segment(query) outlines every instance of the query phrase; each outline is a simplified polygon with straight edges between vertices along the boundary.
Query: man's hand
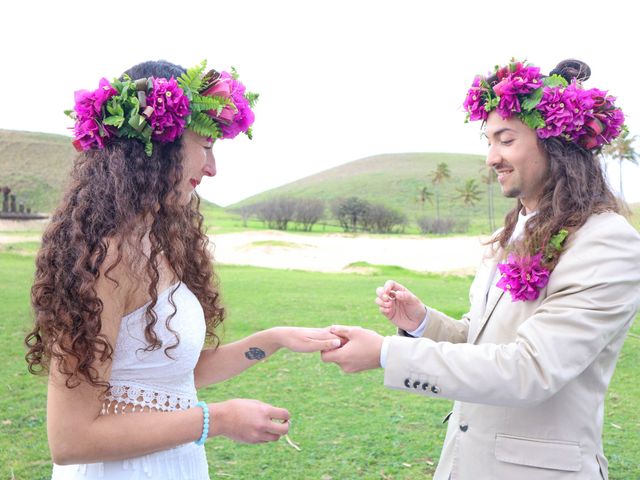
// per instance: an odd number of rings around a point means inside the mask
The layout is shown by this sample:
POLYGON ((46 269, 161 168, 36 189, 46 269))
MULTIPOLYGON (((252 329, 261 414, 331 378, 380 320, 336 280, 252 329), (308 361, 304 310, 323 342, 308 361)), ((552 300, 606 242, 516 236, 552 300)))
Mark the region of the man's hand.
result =
POLYGON ((420 299, 402 285, 392 280, 388 280, 383 287, 379 287, 375 290, 377 295, 375 301, 379 307, 379 311, 394 324, 401 329, 409 332, 417 329, 425 318, 425 308, 420 299))
POLYGON ((380 353, 383 341, 383 337, 376 332, 358 327, 337 326, 333 326, 328 330, 332 333, 342 338, 346 341, 342 347, 337 349, 322 352, 321 357, 324 362, 332 362, 338 364, 344 372, 351 373, 377 368, 380 368, 380 353))

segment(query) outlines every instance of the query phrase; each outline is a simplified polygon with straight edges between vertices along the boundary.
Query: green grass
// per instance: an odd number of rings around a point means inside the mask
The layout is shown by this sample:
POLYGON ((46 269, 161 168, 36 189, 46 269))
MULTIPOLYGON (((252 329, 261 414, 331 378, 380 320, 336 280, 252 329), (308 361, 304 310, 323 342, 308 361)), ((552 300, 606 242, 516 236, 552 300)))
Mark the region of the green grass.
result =
POLYGON ((70 137, 59 135, 30 132, 0 130, 0 171, 2 171, 2 183, 0 187, 8 185, 16 196, 17 204, 24 202, 26 206, 30 206, 34 212, 51 212, 61 197, 63 188, 69 178, 69 174, 75 152, 72 146, 70 137))
MULTIPOLYGON (((346 376, 334 365, 320 363, 318 356, 280 352, 241 375, 222 384, 205 389, 200 395, 209 402, 233 398, 256 398, 288 409, 294 418, 290 438, 302 448, 298 453, 283 440, 274 444, 244 445, 218 438, 208 441, 206 446, 212 478, 319 479, 400 479, 429 478, 435 467, 445 432, 441 421, 450 408, 450 401, 428 399, 383 388, 381 370, 346 376)), ((378 313, 373 301, 374 289, 390 277, 411 286, 416 293, 453 316, 460 316, 466 309, 470 278, 419 274, 395 267, 375 266, 360 263, 354 266, 370 268, 369 274, 326 274, 229 266, 219 269, 223 297, 229 313, 223 334, 225 343, 275 325, 323 326, 336 323, 361 325, 388 335, 394 330, 378 313)), ((0 361, 3 367, 0 371, 0 478, 33 479, 50 478, 50 465, 45 429, 46 380, 28 375, 24 361, 23 338, 30 325, 29 290, 33 274, 33 255, 0 252, 0 361)), ((630 479, 640 477, 640 422, 637 412, 640 385, 637 380, 637 366, 640 362, 640 325, 636 322, 622 352, 607 398, 604 431, 605 453, 610 458, 610 479, 630 479)))

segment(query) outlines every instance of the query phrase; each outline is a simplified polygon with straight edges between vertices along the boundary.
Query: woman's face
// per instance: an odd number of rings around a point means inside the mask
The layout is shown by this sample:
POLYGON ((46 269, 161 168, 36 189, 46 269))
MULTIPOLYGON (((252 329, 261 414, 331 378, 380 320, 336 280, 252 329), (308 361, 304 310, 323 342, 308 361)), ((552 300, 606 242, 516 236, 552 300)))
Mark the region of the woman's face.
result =
POLYGON ((182 179, 178 187, 180 193, 180 197, 179 201, 180 205, 187 205, 190 201, 193 192, 204 176, 210 176, 212 177, 216 175, 216 168, 215 159, 212 150, 213 143, 212 139, 201 136, 188 129, 186 129, 182 139, 183 143, 182 151, 183 155, 183 160, 182 179))
POLYGON ((496 172, 498 180, 506 197, 520 199, 525 208, 527 213, 535 210, 542 195, 545 181, 548 171, 548 161, 547 156, 539 142, 536 132, 524 124, 516 117, 502 119, 497 112, 493 110, 487 119, 485 133, 489 143, 489 150, 487 155, 486 164, 496 172))

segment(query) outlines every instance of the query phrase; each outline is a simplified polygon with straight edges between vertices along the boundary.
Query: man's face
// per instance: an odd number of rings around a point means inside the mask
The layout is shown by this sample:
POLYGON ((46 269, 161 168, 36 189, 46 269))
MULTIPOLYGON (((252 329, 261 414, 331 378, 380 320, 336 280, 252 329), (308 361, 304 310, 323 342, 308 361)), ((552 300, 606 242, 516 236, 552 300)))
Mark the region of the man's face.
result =
POLYGON ((548 169, 548 158, 538 140, 536 132, 525 125, 515 116, 505 120, 501 118, 497 112, 493 111, 489 116, 486 123, 485 133, 489 143, 489 150, 487 155, 486 164, 495 171, 504 195, 510 198, 519 198, 528 213, 535 210, 543 192, 543 188, 548 169))

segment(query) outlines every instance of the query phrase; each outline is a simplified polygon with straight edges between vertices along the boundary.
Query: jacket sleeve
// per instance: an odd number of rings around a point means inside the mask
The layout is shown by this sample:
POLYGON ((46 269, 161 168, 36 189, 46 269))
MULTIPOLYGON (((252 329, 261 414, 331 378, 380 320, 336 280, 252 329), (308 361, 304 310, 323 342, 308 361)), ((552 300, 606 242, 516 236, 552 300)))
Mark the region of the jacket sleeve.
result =
MULTIPOLYGON (((470 402, 508 406, 535 405, 548 399, 587 368, 614 338, 626 334, 640 305, 640 235, 620 216, 610 215, 595 222, 589 222, 574 235, 550 278, 545 297, 532 316, 522 323, 516 332, 515 341, 505 344, 478 344, 438 342, 431 338, 415 339, 391 337, 385 372, 385 385, 390 388, 470 402)), ((450 325, 449 319, 437 317, 437 325, 450 325)), ((448 335, 433 335, 437 339, 448 335)))

